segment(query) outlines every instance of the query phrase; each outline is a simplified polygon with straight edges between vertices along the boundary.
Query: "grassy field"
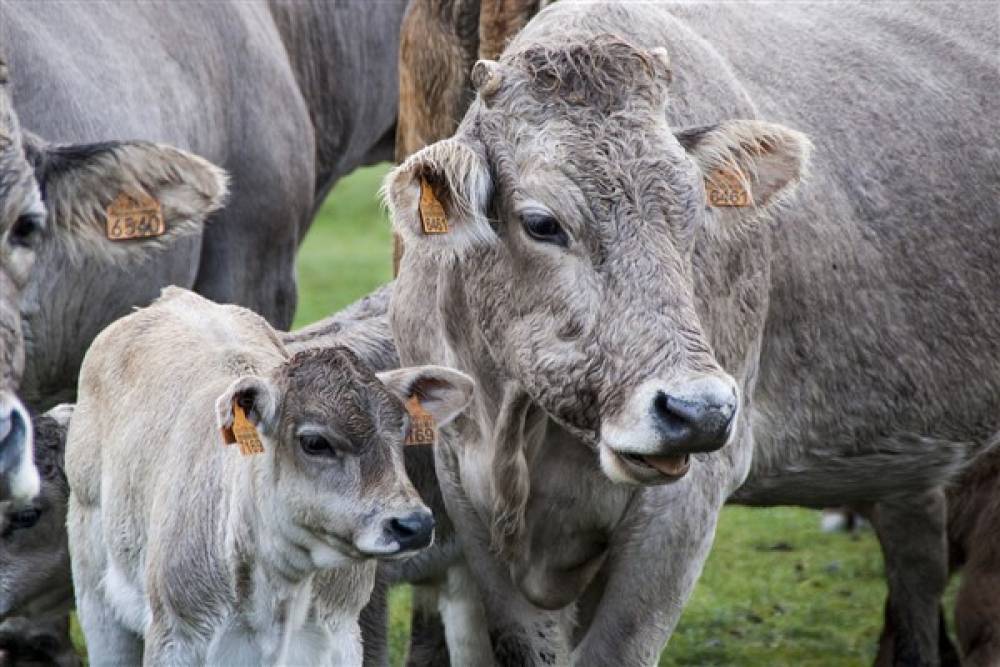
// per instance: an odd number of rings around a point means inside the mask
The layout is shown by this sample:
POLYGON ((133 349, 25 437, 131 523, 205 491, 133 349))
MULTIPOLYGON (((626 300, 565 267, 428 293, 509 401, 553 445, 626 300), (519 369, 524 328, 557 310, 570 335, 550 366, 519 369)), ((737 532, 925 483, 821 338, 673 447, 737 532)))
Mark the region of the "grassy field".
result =
MULTIPOLYGON (((820 533, 816 512, 784 508, 762 510, 732 507, 723 512, 714 549, 697 588, 660 663, 664 666, 848 666, 872 664, 885 594, 879 548, 870 531, 854 535, 820 533)), ((300 301, 295 326, 301 326, 337 310, 391 278, 391 233, 375 194, 386 168, 375 167, 361 170, 339 183, 321 212, 303 246, 299 259, 300 301)), ((409 591, 402 588, 393 591, 391 641, 393 665, 403 663, 409 620, 409 591)))

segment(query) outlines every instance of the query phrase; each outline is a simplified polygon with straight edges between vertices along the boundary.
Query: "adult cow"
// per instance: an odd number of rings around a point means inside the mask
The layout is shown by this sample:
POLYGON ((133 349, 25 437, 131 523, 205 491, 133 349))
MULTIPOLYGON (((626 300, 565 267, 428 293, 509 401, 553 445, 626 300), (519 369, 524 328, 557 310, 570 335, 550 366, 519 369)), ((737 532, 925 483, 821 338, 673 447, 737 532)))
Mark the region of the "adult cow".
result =
MULTIPOLYGON (((40 409, 73 397, 80 360, 90 341, 110 322, 153 299, 167 283, 190 287, 215 300, 249 306, 283 329, 289 324, 296 305, 294 255, 316 209, 335 180, 361 164, 391 158, 397 105, 398 35, 407 0, 371 3, 357 0, 334 4, 317 0, 293 3, 227 2, 98 4, 0 3, 0 51, 9 61, 13 102, 25 132, 25 150, 39 172, 49 169, 52 144, 76 146, 58 156, 61 169, 134 160, 135 152, 115 140, 140 140, 176 145, 232 171, 230 204, 202 230, 138 261, 124 261, 141 241, 112 243, 104 237, 102 212, 118 193, 110 184, 84 206, 50 207, 50 230, 87 230, 90 243, 59 244, 52 233, 41 242, 33 280, 20 299, 28 353, 21 394, 29 406, 40 409), (67 260, 67 244, 79 250, 75 264, 67 260)), ((55 197, 54 184, 41 187, 44 199, 55 197)))
POLYGON ((854 6, 724 3, 700 7, 566 1, 540 12, 497 62, 481 62, 473 75, 479 95, 455 136, 416 153, 386 183, 394 225, 407 244, 391 308, 402 363, 448 363, 477 378, 475 406, 435 451, 438 479, 465 555, 465 566, 451 569, 445 622, 462 622, 465 639, 457 664, 472 664, 479 637, 504 664, 564 664, 571 654, 579 665, 653 664, 676 623, 711 545, 719 509, 727 499, 754 504, 828 505, 879 501, 879 532, 890 563, 920 553, 923 588, 893 613, 909 631, 895 653, 900 664, 936 663, 938 600, 945 578, 942 483, 997 432, 1000 409, 1000 306, 993 271, 1000 261, 996 87, 996 38, 986 21, 946 6, 854 6), (795 198, 787 197, 805 168, 810 142, 791 126, 808 133, 816 147, 811 178, 795 198))

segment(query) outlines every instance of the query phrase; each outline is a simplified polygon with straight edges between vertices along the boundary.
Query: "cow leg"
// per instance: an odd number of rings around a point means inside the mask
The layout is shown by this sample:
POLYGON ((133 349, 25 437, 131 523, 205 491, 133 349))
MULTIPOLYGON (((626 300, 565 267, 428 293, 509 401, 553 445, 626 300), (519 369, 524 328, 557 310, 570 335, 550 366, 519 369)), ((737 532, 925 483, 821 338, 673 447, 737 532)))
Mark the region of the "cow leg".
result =
POLYGON ((605 665, 634 666, 656 665, 700 574, 711 547, 723 498, 716 482, 712 481, 699 488, 697 480, 683 481, 686 486, 654 507, 636 503, 611 539, 612 549, 603 570, 607 575, 604 592, 594 612, 593 619, 573 653, 574 667, 597 667, 605 665))
POLYGON ((444 585, 439 590, 438 607, 443 624, 450 662, 456 665, 482 664, 483 659, 488 660, 491 655, 490 639, 484 607, 479 595, 479 591, 468 569, 463 564, 449 568, 444 585))
POLYGON ((883 551, 889 594, 886 609, 886 625, 876 663, 910 667, 941 665, 939 628, 941 599, 948 580, 946 533, 946 506, 943 490, 934 490, 921 496, 889 499, 877 503, 871 513, 871 519, 883 551))
MULTIPOLYGON (((956 599, 955 620, 964 665, 968 667, 986 667, 1000 665, 1000 567, 1000 563, 991 563, 981 557, 980 549, 988 552, 993 550, 989 544, 979 544, 972 553, 972 557, 966 564, 962 574, 962 582, 956 599)), ((996 537, 984 536, 988 542, 996 542, 996 537)))
POLYGON ((436 587, 427 585, 413 585, 412 590, 412 608, 410 641, 406 665, 410 667, 449 667, 450 663, 446 633, 439 607, 440 598, 436 587))
POLYGON ((71 564, 76 597, 77 614, 85 636, 90 664, 99 667, 107 665, 136 665, 142 662, 143 646, 141 638, 121 623, 105 594, 105 575, 107 571, 107 557, 101 538, 100 511, 80 505, 72 495, 69 502, 67 526, 71 545, 71 564))

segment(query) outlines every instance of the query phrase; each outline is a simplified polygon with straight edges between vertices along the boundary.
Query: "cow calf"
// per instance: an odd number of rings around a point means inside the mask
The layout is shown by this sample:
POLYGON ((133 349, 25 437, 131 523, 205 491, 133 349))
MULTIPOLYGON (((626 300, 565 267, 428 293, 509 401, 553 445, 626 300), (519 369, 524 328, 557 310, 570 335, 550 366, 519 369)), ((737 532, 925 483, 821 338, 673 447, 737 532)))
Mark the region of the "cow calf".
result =
POLYGON ((408 368, 375 375, 345 348, 324 348, 289 354, 269 324, 245 308, 216 305, 188 291, 168 287, 158 301, 106 328, 87 352, 80 375, 79 398, 67 441, 66 469, 71 491, 67 521, 78 612, 93 664, 361 664, 361 647, 357 616, 372 592, 377 560, 399 558, 431 544, 434 521, 405 474, 402 448, 409 421, 402 401, 417 402, 439 425, 452 420, 471 398, 472 382, 461 373, 440 367, 408 368), (256 433, 262 453, 252 446, 224 446, 220 430, 240 433, 244 414, 256 433))

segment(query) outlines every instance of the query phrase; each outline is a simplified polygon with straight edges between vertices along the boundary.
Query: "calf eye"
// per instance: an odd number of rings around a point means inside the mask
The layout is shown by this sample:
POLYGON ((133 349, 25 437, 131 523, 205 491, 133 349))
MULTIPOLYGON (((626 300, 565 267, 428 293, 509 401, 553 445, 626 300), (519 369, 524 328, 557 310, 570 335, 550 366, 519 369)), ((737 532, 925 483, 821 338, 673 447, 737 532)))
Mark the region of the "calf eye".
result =
POLYGON ((43 221, 42 217, 35 214, 25 214, 18 218, 11 229, 8 239, 12 245, 23 247, 31 247, 40 232, 43 228, 43 221))
POLYGON ((568 245, 569 240, 568 236, 556 219, 549 214, 530 212, 521 215, 522 225, 528 235, 535 240, 564 247, 568 245))
POLYGON ((328 457, 332 458, 338 455, 328 440, 322 436, 313 434, 308 434, 299 436, 299 444, 303 452, 310 456, 323 457, 328 457))
POLYGON ((8 518, 8 524, 10 528, 15 530, 32 528, 37 523, 41 516, 41 511, 35 508, 28 508, 11 513, 8 518))

